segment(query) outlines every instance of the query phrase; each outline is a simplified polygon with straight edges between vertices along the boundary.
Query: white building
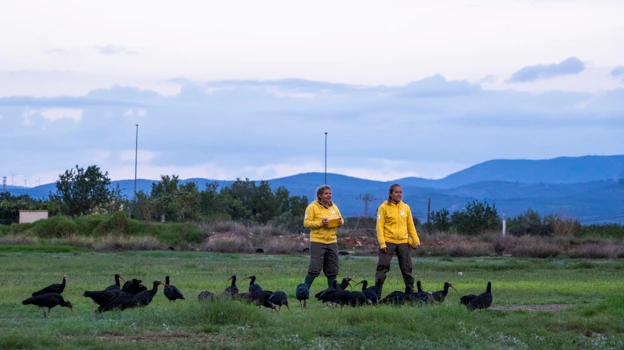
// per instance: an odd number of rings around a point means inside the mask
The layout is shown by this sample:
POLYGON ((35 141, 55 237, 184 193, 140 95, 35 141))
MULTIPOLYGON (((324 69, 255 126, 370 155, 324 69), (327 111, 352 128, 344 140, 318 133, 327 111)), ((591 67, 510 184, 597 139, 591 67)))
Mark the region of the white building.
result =
POLYGON ((47 210, 20 210, 19 213, 19 223, 30 223, 43 219, 48 219, 49 214, 47 210))

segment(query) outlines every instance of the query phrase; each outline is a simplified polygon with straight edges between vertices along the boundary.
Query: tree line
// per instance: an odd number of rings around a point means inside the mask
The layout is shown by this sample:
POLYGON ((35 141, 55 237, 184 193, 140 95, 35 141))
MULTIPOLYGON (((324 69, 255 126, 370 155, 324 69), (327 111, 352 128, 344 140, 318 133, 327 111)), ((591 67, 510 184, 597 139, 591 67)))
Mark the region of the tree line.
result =
MULTIPOLYGON (((34 199, 27 195, 13 196, 9 193, 0 194, 0 224, 18 223, 19 210, 47 210, 51 216, 62 215, 73 217, 97 213, 112 213, 124 210, 132 218, 144 221, 175 222, 210 222, 231 220, 246 223, 271 224, 296 232, 301 231, 304 211, 310 200, 305 196, 294 196, 284 187, 272 189, 267 181, 258 182, 238 179, 229 186, 221 187, 218 182, 207 183, 202 190, 195 182, 182 182, 177 175, 162 175, 160 181, 152 183, 151 192, 138 191, 131 199, 124 196, 118 184, 113 188, 108 174, 95 165, 85 168, 77 166, 62 173, 56 183, 56 193, 50 193, 48 199, 34 199)), ((426 222, 421 223, 414 217, 417 226, 426 232, 453 232, 470 235, 502 230, 502 220, 495 205, 484 201, 474 200, 466 204, 465 208, 452 213, 446 209, 430 212, 426 222)), ((516 235, 529 234, 543 236, 555 234, 571 235, 580 230, 581 225, 576 219, 550 215, 543 216, 529 208, 525 213, 506 220, 508 234, 516 235)), ((347 220, 347 228, 374 228, 374 218, 361 218, 357 221, 347 220)))

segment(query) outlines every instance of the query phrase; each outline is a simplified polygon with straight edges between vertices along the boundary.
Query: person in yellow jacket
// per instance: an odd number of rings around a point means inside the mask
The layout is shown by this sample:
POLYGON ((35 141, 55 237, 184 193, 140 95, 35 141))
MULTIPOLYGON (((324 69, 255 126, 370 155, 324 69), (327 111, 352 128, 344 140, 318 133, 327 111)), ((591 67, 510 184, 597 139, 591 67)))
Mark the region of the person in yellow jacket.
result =
POLYGON ((392 184, 389 189, 389 195, 388 200, 384 201, 378 208, 376 226, 377 236, 380 248, 378 261, 375 278, 375 285, 378 287, 380 295, 394 253, 396 253, 403 278, 406 287, 405 292, 409 293, 413 292, 414 286, 414 278, 412 274, 412 267, 411 248, 415 249, 420 245, 420 241, 416 231, 410 207, 402 201, 403 194, 401 186, 397 184, 392 184))
POLYGON ((337 239, 337 227, 343 227, 344 221, 336 204, 332 202, 332 192, 330 187, 326 185, 321 185, 316 192, 316 200, 309 204, 306 209, 303 223, 304 227, 310 229, 310 262, 307 274, 305 278, 305 284, 310 288, 315 278, 319 276, 322 269, 327 278, 328 288, 331 287, 339 272, 339 261, 337 239))

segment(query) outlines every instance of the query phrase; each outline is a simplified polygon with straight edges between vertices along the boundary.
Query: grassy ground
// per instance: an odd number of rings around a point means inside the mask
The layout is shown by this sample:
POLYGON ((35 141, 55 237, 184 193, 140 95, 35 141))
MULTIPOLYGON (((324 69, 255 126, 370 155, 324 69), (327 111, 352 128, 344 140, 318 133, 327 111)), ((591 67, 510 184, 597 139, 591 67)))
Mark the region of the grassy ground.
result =
MULTIPOLYGON (((443 304, 429 307, 390 307, 326 309, 317 300, 309 300, 308 310, 301 310, 294 296, 295 285, 303 281, 309 257, 302 255, 246 255, 188 252, 147 252, 95 253, 60 247, 56 250, 5 246, 0 252, 0 296, 0 348, 88 349, 93 348, 166 348, 349 349, 434 349, 619 349, 624 348, 624 294, 622 290, 623 260, 524 259, 512 258, 414 258, 415 273, 427 291, 440 290, 444 281, 450 281, 461 293, 451 292, 443 304), (81 296, 85 290, 100 290, 113 283, 113 273, 119 273, 126 278, 140 278, 146 286, 169 275, 172 283, 181 290, 187 299, 171 303, 162 295, 162 288, 147 308, 97 314, 91 311, 91 300, 81 296), (286 291, 290 298, 291 312, 283 309, 281 314, 235 301, 197 302, 197 294, 204 289, 219 293, 229 285, 228 277, 233 274, 242 278, 254 273, 263 289, 286 291), (37 307, 19 303, 34 291, 53 283, 60 283, 64 273, 69 277, 64 297, 75 305, 76 315, 72 315, 67 308, 54 308, 50 319, 43 319, 37 307), (458 303, 460 295, 483 292, 487 281, 492 281, 494 300, 492 309, 470 312, 458 303)), ((375 257, 341 257, 341 275, 373 280, 376 261, 375 257)), ((383 294, 402 288, 398 264, 394 260, 383 294)), ((312 288, 312 294, 326 287, 326 279, 322 277, 316 280, 312 288)), ((241 290, 246 290, 247 280, 237 284, 241 290)))

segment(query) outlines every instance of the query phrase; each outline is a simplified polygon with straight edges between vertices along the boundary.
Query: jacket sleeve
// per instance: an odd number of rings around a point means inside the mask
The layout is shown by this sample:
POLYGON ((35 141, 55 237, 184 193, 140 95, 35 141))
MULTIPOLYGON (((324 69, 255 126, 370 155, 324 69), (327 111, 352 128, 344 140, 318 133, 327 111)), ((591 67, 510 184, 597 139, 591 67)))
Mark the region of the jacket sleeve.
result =
POLYGON ((415 244, 420 244, 420 242, 415 226, 413 218, 411 211, 411 207, 409 210, 408 208, 408 214, 407 227, 409 236, 410 236, 415 244))
POLYGON ((341 226, 344 226, 345 222, 345 220, 342 216, 337 206, 334 204, 336 212, 337 212, 339 218, 340 217, 342 219, 342 223, 343 225, 341 226))
POLYGON ((315 210, 313 206, 314 205, 309 205, 306 209, 304 217, 303 225, 305 228, 316 229, 321 227, 322 225, 322 221, 314 221, 315 214, 315 210))
POLYGON ((377 217, 376 226, 377 236, 380 248, 385 248, 386 244, 384 235, 385 217, 383 206, 380 206, 377 211, 377 217))

